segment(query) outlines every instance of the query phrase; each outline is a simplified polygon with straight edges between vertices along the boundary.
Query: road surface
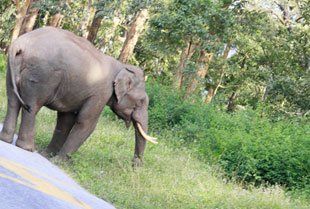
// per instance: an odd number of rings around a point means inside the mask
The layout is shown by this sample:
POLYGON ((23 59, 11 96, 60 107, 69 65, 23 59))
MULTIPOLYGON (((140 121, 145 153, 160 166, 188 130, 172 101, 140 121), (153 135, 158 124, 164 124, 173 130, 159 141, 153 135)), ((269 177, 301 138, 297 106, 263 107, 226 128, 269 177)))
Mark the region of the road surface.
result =
MULTIPOLYGON (((115 207, 101 199, 98 198, 85 190, 59 168, 51 163, 39 154, 26 151, 19 148, 13 145, 0 141, 0 208, 3 209, 92 209, 112 209, 115 207)), ((0 131, 2 128, 2 124, 0 124, 0 131)))

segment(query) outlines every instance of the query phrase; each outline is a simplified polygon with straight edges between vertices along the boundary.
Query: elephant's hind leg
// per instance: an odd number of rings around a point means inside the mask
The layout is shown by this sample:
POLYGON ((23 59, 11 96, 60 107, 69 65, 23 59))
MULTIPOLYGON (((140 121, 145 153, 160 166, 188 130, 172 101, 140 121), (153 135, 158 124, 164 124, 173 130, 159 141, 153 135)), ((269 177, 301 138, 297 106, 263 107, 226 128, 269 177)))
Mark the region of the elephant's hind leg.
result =
POLYGON ((11 79, 10 71, 11 70, 7 69, 7 76, 6 80, 7 84, 7 95, 8 99, 7 106, 7 111, 2 130, 0 133, 0 140, 4 141, 8 143, 12 143, 17 121, 18 116, 21 106, 21 105, 17 97, 14 93, 13 91, 13 87, 11 79))
POLYGON ((15 95, 11 95, 12 97, 8 99, 8 103, 7 112, 4 122, 2 131, 0 133, 0 140, 4 141, 8 143, 12 143, 17 121, 18 116, 21 106, 16 96, 15 95))
POLYGON ((32 108, 31 112, 26 111, 28 110, 22 109, 22 114, 21 125, 19 131, 18 138, 16 142, 16 146, 29 151, 34 151, 35 149, 34 139, 35 131, 35 117, 41 106, 35 105, 32 102, 31 108, 32 108))
POLYGON ((57 112, 57 122, 52 139, 46 150, 47 154, 53 154, 53 155, 57 154, 62 147, 66 140, 74 124, 76 119, 76 115, 75 113, 67 112, 66 113, 62 112, 57 112))

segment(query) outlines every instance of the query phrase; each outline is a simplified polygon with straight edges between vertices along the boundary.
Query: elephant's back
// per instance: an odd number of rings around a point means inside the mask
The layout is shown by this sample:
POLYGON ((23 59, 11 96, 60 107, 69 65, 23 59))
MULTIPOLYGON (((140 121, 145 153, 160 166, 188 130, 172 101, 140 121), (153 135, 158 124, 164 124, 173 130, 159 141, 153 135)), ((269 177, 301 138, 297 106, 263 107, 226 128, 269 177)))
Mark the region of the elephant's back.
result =
POLYGON ((21 48, 23 55, 24 63, 30 66, 45 66, 43 70, 49 69, 52 70, 58 70, 65 71, 73 77, 83 74, 89 77, 89 82, 95 81, 111 72, 112 65, 110 66, 111 63, 115 63, 115 59, 104 55, 92 45, 89 41, 70 32, 61 29, 50 27, 44 27, 25 34, 23 35, 13 42, 12 47, 21 48))
POLYGON ((71 65, 75 63, 79 64, 91 61, 94 62, 99 62, 102 58, 103 54, 98 51, 90 42, 85 39, 78 36, 68 31, 52 27, 44 27, 25 34, 18 38, 13 44, 14 45, 22 48, 25 54, 25 57, 34 57, 44 59, 48 59, 51 63, 55 58, 55 62, 61 60, 68 62, 72 61, 71 65))
POLYGON ((53 104, 55 109, 62 109, 66 110, 65 107, 69 106, 73 103, 78 106, 84 99, 95 94, 103 94, 106 89, 111 89, 113 73, 113 58, 104 55, 95 48, 85 39, 77 36, 70 32, 60 29, 49 27, 38 29, 21 36, 12 44, 11 48, 21 48, 25 71, 31 70, 35 74, 45 75, 43 77, 53 77, 56 75, 62 75, 58 85, 53 91, 57 92, 57 98, 53 98, 53 104))

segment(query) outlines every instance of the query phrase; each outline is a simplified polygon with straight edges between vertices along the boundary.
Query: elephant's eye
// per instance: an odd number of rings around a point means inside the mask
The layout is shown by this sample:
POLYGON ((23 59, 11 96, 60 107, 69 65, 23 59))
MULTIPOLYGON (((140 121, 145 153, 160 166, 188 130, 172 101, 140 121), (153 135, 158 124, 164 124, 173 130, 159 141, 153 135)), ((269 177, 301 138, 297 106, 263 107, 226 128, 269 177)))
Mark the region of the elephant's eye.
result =
POLYGON ((130 91, 132 87, 132 83, 130 79, 128 82, 128 91, 130 91))

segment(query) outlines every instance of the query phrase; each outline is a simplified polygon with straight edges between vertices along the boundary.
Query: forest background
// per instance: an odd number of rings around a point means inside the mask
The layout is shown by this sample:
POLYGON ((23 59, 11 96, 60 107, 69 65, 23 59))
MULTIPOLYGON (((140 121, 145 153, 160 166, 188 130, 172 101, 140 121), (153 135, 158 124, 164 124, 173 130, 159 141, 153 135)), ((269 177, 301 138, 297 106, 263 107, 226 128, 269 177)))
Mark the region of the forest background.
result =
MULTIPOLYGON (((150 99, 150 130, 161 138, 164 145, 172 149, 185 149, 186 156, 194 156, 197 163, 202 167, 206 166, 219 176, 215 177, 248 190, 278 186, 292 199, 307 205, 309 201, 310 141, 309 113, 310 99, 310 26, 310 3, 305 0, 278 0, 270 1, 254 0, 250 1, 244 0, 100 0, 1 0, 0 9, 0 77, 2 94, 0 115, 2 119, 6 110, 4 82, 7 47, 19 36, 40 27, 51 26, 66 29, 86 38, 104 53, 116 58, 123 62, 139 66, 144 70, 147 77, 147 88, 150 99)), ((143 208, 143 201, 136 203, 133 195, 119 199, 116 194, 125 187, 117 186, 110 196, 106 191, 85 183, 87 187, 98 195, 120 206, 143 208)), ((92 168, 77 161, 82 159, 83 150, 72 159, 77 163, 63 165, 72 174, 83 167, 80 174, 73 174, 81 182, 94 178, 95 173, 85 174, 92 168)), ((193 208, 199 208, 199 204, 212 206, 225 204, 225 200, 212 204, 198 195, 193 204, 193 208)), ((46 130, 40 126, 37 135, 43 138, 39 143, 39 147, 44 147, 49 139, 43 135, 46 130)), ((110 112, 105 110, 103 117, 115 125, 119 125, 110 112)), ((156 197, 154 201, 154 208, 167 200, 156 197)), ((150 145, 151 158, 164 153, 156 153, 150 145)), ((183 206, 185 198, 166 196, 173 199, 180 199, 183 206)), ((248 204, 236 202, 238 208, 248 204)), ((180 208, 174 202, 169 208, 180 208)), ((47 113, 50 119, 54 119, 51 113, 47 113)), ((146 170, 155 165, 151 163, 146 170)), ((171 153, 165 158, 172 158, 171 153)))

